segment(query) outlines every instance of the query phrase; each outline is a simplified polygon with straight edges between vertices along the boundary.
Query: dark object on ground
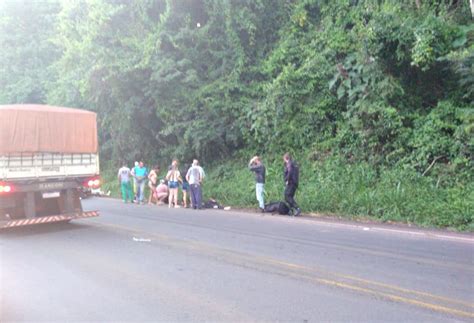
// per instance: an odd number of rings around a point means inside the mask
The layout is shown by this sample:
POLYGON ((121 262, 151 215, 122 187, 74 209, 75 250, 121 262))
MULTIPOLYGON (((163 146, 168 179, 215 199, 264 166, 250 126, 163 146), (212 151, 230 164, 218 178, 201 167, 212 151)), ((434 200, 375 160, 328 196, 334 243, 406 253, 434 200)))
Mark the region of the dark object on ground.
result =
POLYGON ((224 207, 217 202, 217 201, 213 199, 210 199, 204 203, 203 206, 204 208, 215 209, 223 209, 224 207))
POLYGON ((264 212, 269 213, 277 213, 281 215, 288 215, 290 210, 286 203, 280 201, 278 202, 272 202, 265 205, 264 212))

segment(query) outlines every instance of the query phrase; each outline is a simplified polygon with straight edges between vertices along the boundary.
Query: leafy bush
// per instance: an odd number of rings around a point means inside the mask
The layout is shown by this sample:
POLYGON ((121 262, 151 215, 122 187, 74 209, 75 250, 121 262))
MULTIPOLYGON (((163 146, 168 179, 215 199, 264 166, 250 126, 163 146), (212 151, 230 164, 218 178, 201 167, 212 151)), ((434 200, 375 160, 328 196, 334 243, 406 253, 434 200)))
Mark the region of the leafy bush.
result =
MULTIPOLYGON (((368 163, 349 164, 340 158, 328 158, 322 161, 310 161, 304 155, 300 161, 301 183, 296 195, 296 200, 305 212, 315 212, 325 214, 334 214, 351 218, 366 218, 383 221, 396 221, 430 227, 447 227, 462 230, 474 230, 474 225, 474 184, 441 187, 434 179, 422 176, 414 170, 398 168, 377 170, 368 163)), ((240 162, 230 161, 208 171, 208 176, 204 189, 205 196, 214 198, 224 204, 240 207, 257 207, 253 174, 246 168, 247 162, 242 159, 240 162)), ((280 157, 265 159, 267 170, 267 182, 265 186, 265 202, 283 200, 282 162, 280 157)))

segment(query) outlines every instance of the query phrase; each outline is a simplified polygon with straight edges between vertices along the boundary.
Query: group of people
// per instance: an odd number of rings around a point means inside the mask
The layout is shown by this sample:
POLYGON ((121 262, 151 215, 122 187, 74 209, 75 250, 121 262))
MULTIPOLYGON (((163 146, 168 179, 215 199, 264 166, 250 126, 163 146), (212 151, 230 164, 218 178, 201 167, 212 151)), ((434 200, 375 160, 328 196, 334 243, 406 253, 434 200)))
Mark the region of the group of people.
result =
POLYGON ((191 205, 193 209, 202 209, 202 183, 205 177, 205 173, 198 160, 194 159, 191 166, 185 165, 182 173, 180 170, 178 160, 174 159, 168 169, 165 177, 159 180, 160 168, 158 165, 153 167, 150 171, 145 167, 143 161, 135 162, 135 166, 131 169, 124 162, 118 173, 118 179, 121 189, 123 203, 130 203, 145 204, 145 188, 147 182, 150 191, 148 201, 151 204, 156 201, 156 204, 161 205, 167 202, 169 207, 179 208, 178 197, 179 186, 181 187, 183 199, 181 204, 185 207, 188 207, 188 191, 190 194, 191 205))
MULTIPOLYGON (((191 205, 193 209, 202 209, 202 183, 205 177, 205 174, 197 159, 194 159, 191 166, 184 165, 183 172, 180 171, 179 164, 177 159, 173 159, 171 164, 168 168, 165 178, 159 180, 160 166, 155 166, 149 172, 142 161, 136 162, 134 167, 131 169, 124 164, 118 171, 118 179, 120 184, 123 202, 127 203, 128 201, 140 204, 145 204, 145 189, 147 181, 150 191, 148 202, 150 204, 155 201, 159 206, 167 202, 169 207, 179 208, 178 197, 179 188, 181 187, 182 195, 182 203, 183 207, 188 207, 188 191, 190 194, 191 205), (185 174, 184 178, 181 174, 185 174)), ((283 175, 285 184, 284 197, 292 215, 297 216, 301 214, 301 210, 298 206, 294 198, 299 182, 299 167, 288 152, 283 155, 284 167, 283 175)), ((264 212, 265 207, 264 192, 266 169, 260 156, 254 156, 249 162, 248 168, 255 173, 256 189, 256 197, 261 211, 264 212)))
MULTIPOLYGON (((301 214, 301 210, 298 206, 294 198, 297 189, 299 184, 299 167, 288 152, 283 155, 284 166, 284 170, 283 174, 285 185, 284 195, 285 201, 289 207, 291 215, 297 216, 301 214)), ((256 189, 256 197, 261 211, 264 212, 265 207, 264 194, 264 189, 266 173, 266 169, 260 157, 255 155, 249 162, 248 168, 255 173, 256 189)))

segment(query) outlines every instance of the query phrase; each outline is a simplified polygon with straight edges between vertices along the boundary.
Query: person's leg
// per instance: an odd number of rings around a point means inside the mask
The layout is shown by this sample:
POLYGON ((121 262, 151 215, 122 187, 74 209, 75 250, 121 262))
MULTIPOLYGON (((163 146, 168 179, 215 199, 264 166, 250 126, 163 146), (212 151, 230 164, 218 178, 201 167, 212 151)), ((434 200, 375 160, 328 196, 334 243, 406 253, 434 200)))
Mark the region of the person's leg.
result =
POLYGON ((138 193, 137 195, 138 189, 138 184, 136 178, 133 178, 133 188, 134 200, 137 201, 138 201, 138 193))
POLYGON ((160 205, 164 204, 164 201, 168 195, 168 193, 157 193, 157 202, 158 200, 157 204, 160 205))
POLYGON ((197 208, 200 209, 202 208, 202 190, 201 185, 197 185, 197 196, 196 200, 197 208))
POLYGON ((197 208, 197 189, 195 184, 191 184, 193 185, 190 185, 191 203, 191 204, 194 210, 195 209, 197 208))
POLYGON ((262 183, 256 183, 256 197, 259 204, 259 208, 262 209, 264 209, 264 184, 262 183))
POLYGON ((170 209, 171 207, 171 206, 174 200, 174 190, 175 189, 171 188, 169 190, 168 206, 170 209))
POLYGON ((187 206, 187 190, 183 190, 183 207, 186 208, 187 206))
POLYGON ((140 201, 141 203, 145 203, 145 188, 146 184, 144 180, 140 183, 140 201))
POLYGON ((288 185, 286 187, 285 185, 284 197, 285 201, 286 201, 290 208, 292 208, 294 203, 292 190, 292 186, 288 185))
POLYGON ((131 203, 133 203, 134 198, 132 189, 132 185, 131 182, 127 182, 126 185, 127 196, 130 200, 131 203))
POLYGON ((127 202, 127 195, 126 197, 127 192, 126 187, 126 183, 122 182, 121 185, 121 190, 122 198, 123 202, 127 202))
POLYGON ((151 185, 149 185, 150 190, 149 195, 148 205, 149 204, 151 204, 152 200, 152 198, 154 194, 153 186, 151 185))
POLYGON ((295 209, 295 215, 299 215, 300 210, 295 200, 294 201, 294 196, 296 192, 296 186, 292 185, 287 185, 285 188, 285 200, 291 209, 295 209))
POLYGON ((176 188, 173 190, 175 191, 174 200, 174 206, 175 208, 179 208, 178 202, 178 198, 179 190, 180 189, 176 188))

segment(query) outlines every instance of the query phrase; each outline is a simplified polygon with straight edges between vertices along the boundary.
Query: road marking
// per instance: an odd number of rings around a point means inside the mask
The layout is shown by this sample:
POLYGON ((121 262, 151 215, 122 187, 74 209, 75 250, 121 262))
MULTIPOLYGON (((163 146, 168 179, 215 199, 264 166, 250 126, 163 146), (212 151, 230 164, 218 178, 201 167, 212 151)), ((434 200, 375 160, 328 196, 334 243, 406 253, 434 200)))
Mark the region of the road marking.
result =
POLYGON ((369 228, 371 232, 375 232, 379 231, 416 236, 433 239, 444 240, 448 240, 460 242, 464 242, 474 244, 474 237, 457 236, 453 235, 439 234, 434 232, 426 231, 419 231, 398 229, 384 228, 376 226, 371 226, 354 224, 340 223, 325 221, 315 216, 310 216, 306 219, 300 219, 318 225, 322 225, 332 227, 343 227, 360 230, 367 231, 365 228, 369 228))
POLYGON ((114 224, 94 223, 93 226, 110 229, 117 234, 116 230, 127 232, 133 234, 146 234, 151 237, 154 237, 157 241, 179 249, 198 251, 203 254, 209 256, 213 256, 219 259, 235 265, 261 270, 267 269, 268 271, 286 276, 291 276, 298 279, 303 279, 318 283, 342 288, 380 297, 387 299, 428 309, 438 312, 463 317, 474 318, 473 305, 466 302, 425 292, 416 291, 384 283, 364 279, 349 275, 337 273, 329 272, 313 267, 308 267, 271 258, 248 254, 235 251, 229 249, 219 248, 201 242, 176 239, 168 236, 154 233, 150 233, 140 230, 114 224), (435 302, 441 302, 450 303, 462 308, 455 308, 445 304, 438 304, 435 302), (421 300, 416 298, 425 298, 421 300))
MULTIPOLYGON (((266 233, 251 233, 228 228, 219 228, 219 230, 252 237, 264 238, 264 239, 288 241, 294 243, 309 245, 326 247, 364 254, 402 260, 429 265, 472 272, 474 271, 474 267, 455 263, 444 262, 423 258, 406 255, 394 254, 394 253, 364 248, 324 242, 305 239, 295 238, 278 235, 274 235, 266 233)), ((176 224, 188 227, 191 225, 196 227, 216 231, 215 227, 195 223, 191 223, 173 220, 167 218, 165 219, 158 219, 159 221, 163 222, 176 224)), ((151 221, 156 221, 157 218, 141 217, 139 218, 151 221)))

